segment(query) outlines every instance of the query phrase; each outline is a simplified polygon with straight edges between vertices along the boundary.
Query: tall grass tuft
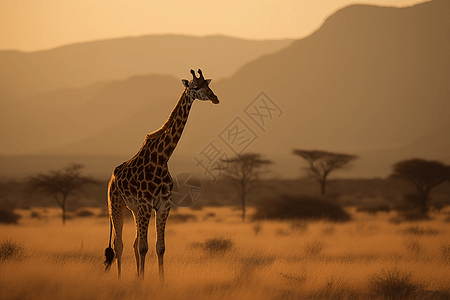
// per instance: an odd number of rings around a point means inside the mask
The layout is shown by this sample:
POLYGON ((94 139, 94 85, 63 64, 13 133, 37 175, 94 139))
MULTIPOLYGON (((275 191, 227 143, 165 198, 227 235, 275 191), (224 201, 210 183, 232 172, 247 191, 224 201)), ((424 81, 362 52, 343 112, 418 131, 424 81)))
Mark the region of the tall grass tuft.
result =
POLYGON ((404 234, 414 235, 421 236, 425 235, 430 236, 438 235, 439 233, 439 231, 431 228, 424 228, 417 226, 413 226, 406 228, 401 232, 404 234))
POLYGON ((384 269, 378 274, 373 274, 369 279, 369 289, 373 296, 377 297, 381 297, 382 299, 395 300, 408 299, 414 292, 419 291, 420 285, 412 281, 411 274, 409 273, 403 273, 397 270, 385 271, 384 269))
POLYGON ((217 237, 215 238, 210 238, 206 239, 203 243, 195 243, 194 246, 209 254, 221 254, 231 251, 234 246, 234 241, 228 238, 221 237, 217 237))
POLYGON ((441 244, 441 249, 442 257, 444 261, 450 263, 450 244, 443 244, 442 246, 441 244))
POLYGON ((21 245, 11 240, 6 240, 1 243, 0 244, 0 261, 14 260, 18 260, 23 258, 24 254, 24 247, 21 245))
POLYGON ((294 220, 291 224, 290 226, 293 231, 297 231, 303 233, 307 231, 308 227, 308 223, 306 221, 300 220, 294 220))
POLYGON ((262 227, 261 223, 258 223, 254 224, 252 228, 255 235, 257 235, 262 231, 262 227))
POLYGON ((320 299, 333 299, 337 300, 344 299, 358 299, 359 297, 352 290, 345 286, 344 281, 340 278, 336 278, 332 277, 326 279, 325 285, 319 292, 318 290, 317 297, 320 299))
POLYGON ((319 241, 312 241, 314 242, 309 242, 304 246, 303 250, 306 256, 310 257, 313 256, 317 256, 321 253, 324 248, 324 243, 319 241))
POLYGON ((407 251, 408 252, 412 254, 416 255, 422 252, 422 250, 423 244, 416 240, 409 240, 404 242, 404 246, 407 251))

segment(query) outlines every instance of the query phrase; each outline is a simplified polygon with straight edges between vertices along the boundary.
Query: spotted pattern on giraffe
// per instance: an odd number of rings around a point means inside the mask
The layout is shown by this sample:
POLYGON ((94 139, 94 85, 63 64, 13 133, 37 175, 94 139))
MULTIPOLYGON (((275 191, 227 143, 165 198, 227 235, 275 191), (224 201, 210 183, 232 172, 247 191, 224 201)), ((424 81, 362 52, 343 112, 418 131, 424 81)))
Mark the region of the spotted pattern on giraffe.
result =
POLYGON ((110 233, 110 245, 105 251, 105 265, 108 270, 116 258, 119 277, 121 273, 121 260, 123 248, 122 231, 125 214, 127 208, 133 213, 136 227, 136 238, 133 246, 134 250, 138 275, 144 276, 145 257, 148 250, 148 244, 147 239, 149 222, 152 210, 156 211, 156 252, 158 261, 160 282, 164 281, 164 267, 163 258, 165 250, 165 228, 171 205, 171 195, 173 187, 173 180, 168 168, 168 162, 180 139, 185 126, 194 100, 210 101, 216 105, 220 102, 209 86, 211 79, 204 79, 201 69, 197 70, 200 76, 196 77, 195 72, 191 69, 192 81, 182 80, 185 88, 172 112, 167 120, 159 130, 146 135, 142 146, 135 156, 115 168, 108 186, 108 204, 111 222, 110 233), (106 255, 114 251, 114 256, 106 255))

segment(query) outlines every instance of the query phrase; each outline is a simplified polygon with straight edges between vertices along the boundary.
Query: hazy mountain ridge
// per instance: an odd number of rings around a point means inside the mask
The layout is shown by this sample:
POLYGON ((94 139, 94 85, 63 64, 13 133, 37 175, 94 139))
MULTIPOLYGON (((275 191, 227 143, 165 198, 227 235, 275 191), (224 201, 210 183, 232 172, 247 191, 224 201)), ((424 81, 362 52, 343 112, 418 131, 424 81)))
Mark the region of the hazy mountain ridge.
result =
MULTIPOLYGON (((205 76, 215 78, 211 86, 222 102, 216 107, 208 103, 195 103, 186 128, 171 164, 185 164, 189 171, 202 171, 195 168, 193 157, 211 141, 237 116, 245 117, 242 111, 262 90, 284 111, 282 116, 270 122, 265 133, 258 131, 259 138, 248 150, 261 152, 275 161, 274 172, 283 176, 299 176, 300 160, 291 154, 292 148, 319 149, 352 153, 361 155, 361 160, 355 163, 355 176, 385 176, 394 160, 417 156, 440 159, 449 162, 448 142, 441 140, 450 134, 450 128, 446 125, 450 116, 450 38, 450 1, 436 0, 407 8, 393 8, 359 5, 350 6, 337 12, 326 20, 321 28, 308 37, 294 42, 290 46, 272 54, 267 54, 242 66, 233 76, 218 81, 204 66, 205 76)), ((95 131, 85 125, 82 138, 66 140, 56 139, 60 146, 41 147, 40 153, 59 153, 91 155, 133 155, 138 149, 145 134, 159 128, 168 116, 182 91, 180 79, 188 77, 188 67, 181 77, 168 80, 166 92, 157 97, 151 92, 158 87, 159 77, 140 76, 134 87, 128 80, 115 82, 102 92, 110 98, 92 99, 84 103, 128 103, 127 101, 137 101, 142 104, 126 114, 110 118, 115 112, 101 112, 101 104, 95 109, 79 110, 77 116, 102 116, 103 125, 95 131)), ((250 121, 249 126, 257 130, 250 121)))
POLYGON ((240 66, 248 61, 266 53, 275 52, 284 47, 288 46, 293 40, 271 40, 265 41, 247 40, 223 36, 210 36, 202 37, 175 35, 150 35, 146 36, 112 39, 74 44, 37 52, 0 51, 0 95, 21 96, 29 95, 61 88, 79 88, 98 81, 122 80, 131 76, 147 74, 160 74, 180 76, 186 76, 186 70, 200 66, 211 71, 210 76, 217 78, 229 76, 240 66))
POLYGON ((5 124, 2 128, 2 135, 10 142, 1 145, 1 152, 12 155, 23 154, 36 154, 49 149, 52 154, 62 154, 51 150, 74 142, 103 131, 151 106, 155 112, 153 116, 151 111, 148 112, 148 120, 154 119, 161 108, 169 111, 179 97, 178 92, 182 87, 181 82, 171 76, 149 75, 147 76, 135 76, 123 81, 117 81, 94 85, 84 89, 69 89, 59 90, 49 94, 43 99, 41 94, 23 99, 33 105, 20 110, 12 109, 2 111, 2 119, 5 124), (65 104, 54 105, 58 98, 65 104), (56 105, 65 109, 54 109, 56 105), (13 132, 7 128, 14 128, 13 132), (22 138, 27 135, 27 139, 22 138))
MULTIPOLYGON (((328 19, 318 31, 306 38, 295 42, 290 46, 274 54, 265 56, 244 66, 231 78, 220 84, 232 86, 242 83, 246 88, 242 98, 250 99, 262 89, 286 111, 280 122, 284 123, 281 128, 268 131, 267 138, 275 140, 282 136, 287 149, 284 155, 290 155, 291 148, 326 148, 337 151, 349 151, 358 153, 372 149, 399 147, 436 130, 450 117, 450 63, 449 59, 450 47, 450 1, 433 1, 408 8, 391 8, 357 5, 342 9, 328 19), (295 132, 295 137, 285 137, 286 129, 295 132)), ((268 143, 268 151, 275 152, 274 143, 268 143)))

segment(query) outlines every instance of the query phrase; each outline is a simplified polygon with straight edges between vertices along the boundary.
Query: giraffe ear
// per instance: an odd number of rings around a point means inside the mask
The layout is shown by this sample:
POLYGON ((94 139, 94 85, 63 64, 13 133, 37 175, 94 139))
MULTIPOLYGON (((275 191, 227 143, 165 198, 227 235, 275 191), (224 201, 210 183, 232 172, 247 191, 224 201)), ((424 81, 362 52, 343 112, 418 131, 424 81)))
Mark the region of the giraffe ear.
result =
POLYGON ((189 81, 185 79, 182 79, 183 86, 186 88, 190 87, 189 86, 189 81))

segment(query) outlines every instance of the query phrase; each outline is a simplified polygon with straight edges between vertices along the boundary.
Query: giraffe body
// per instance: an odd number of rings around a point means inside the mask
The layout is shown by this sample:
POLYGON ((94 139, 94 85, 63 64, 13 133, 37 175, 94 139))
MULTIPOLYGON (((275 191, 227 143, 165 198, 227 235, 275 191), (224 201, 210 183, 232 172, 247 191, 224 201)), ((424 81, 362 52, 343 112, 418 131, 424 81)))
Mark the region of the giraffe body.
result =
POLYGON ((188 117, 194 99, 209 100, 215 104, 219 103, 218 98, 209 87, 210 80, 205 80, 199 68, 200 78, 195 77, 195 73, 192 69, 193 81, 182 80, 185 89, 165 124, 159 130, 147 135, 141 148, 135 156, 114 169, 108 188, 108 203, 111 225, 111 234, 115 233, 112 246, 110 237, 110 245, 105 251, 106 261, 104 261, 108 270, 114 259, 117 259, 118 274, 121 275, 121 258, 123 249, 122 232, 125 214, 127 208, 133 213, 136 227, 136 238, 133 246, 135 255, 138 275, 144 275, 145 259, 148 248, 147 233, 152 210, 156 211, 156 252, 158 260, 160 282, 164 280, 164 267, 163 258, 165 250, 165 228, 171 205, 171 196, 173 185, 173 181, 168 168, 168 162, 180 139, 188 117))

